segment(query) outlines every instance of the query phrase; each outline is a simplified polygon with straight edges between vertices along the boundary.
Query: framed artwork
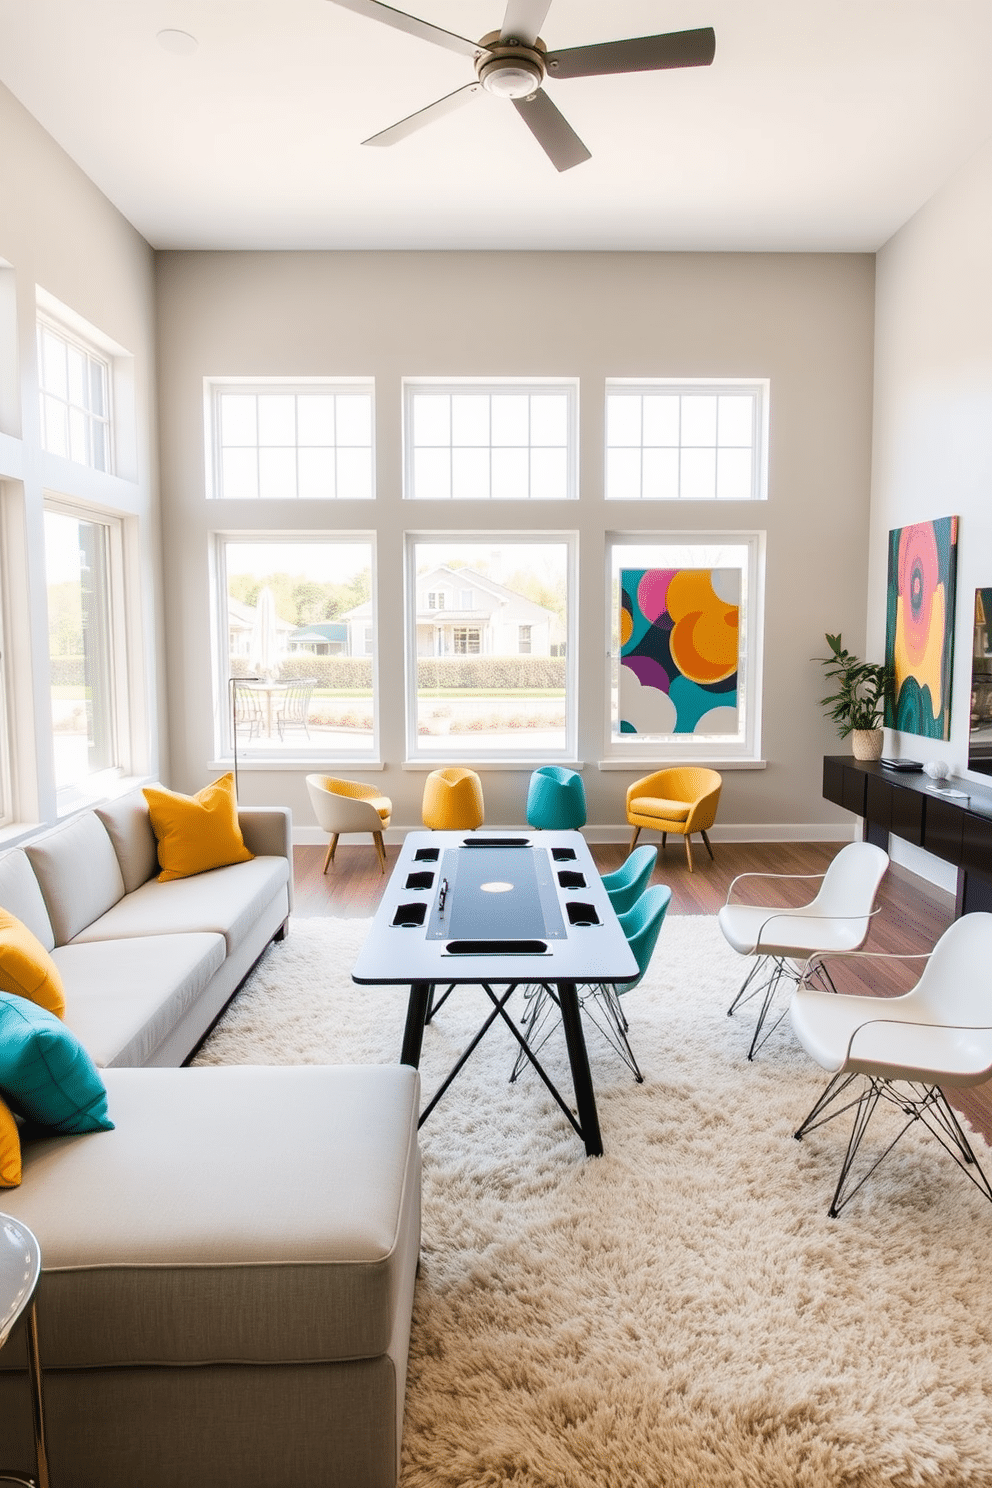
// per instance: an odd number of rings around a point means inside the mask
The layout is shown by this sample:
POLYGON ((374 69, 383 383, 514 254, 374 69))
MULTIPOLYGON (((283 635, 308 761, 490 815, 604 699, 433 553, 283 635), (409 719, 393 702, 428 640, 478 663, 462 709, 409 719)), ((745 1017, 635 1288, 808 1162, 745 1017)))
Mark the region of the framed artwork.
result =
POLYGON ((619 731, 626 735, 737 735, 739 728, 739 619, 741 572, 733 569, 638 569, 620 569, 620 606, 619 731))
POLYGON ((894 692, 886 702, 885 725, 913 734, 944 740, 949 738, 957 550, 958 517, 946 517, 889 531, 885 658, 894 675, 894 692))

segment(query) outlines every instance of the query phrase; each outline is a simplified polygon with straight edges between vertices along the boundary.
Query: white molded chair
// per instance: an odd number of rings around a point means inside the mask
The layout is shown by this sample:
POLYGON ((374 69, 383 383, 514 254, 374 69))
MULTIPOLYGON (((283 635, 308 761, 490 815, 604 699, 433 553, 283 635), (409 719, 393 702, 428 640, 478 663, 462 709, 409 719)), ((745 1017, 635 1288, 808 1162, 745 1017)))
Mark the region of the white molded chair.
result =
POLYGON ((323 867, 324 874, 333 860, 339 834, 351 832, 368 832, 372 834, 382 873, 385 873, 386 863, 382 833, 390 824, 392 802, 373 786, 318 774, 311 774, 306 777, 307 788, 318 823, 331 836, 323 867))
POLYGON ((961 1088, 981 1084, 992 1076, 992 986, 988 977, 992 956, 992 913, 965 914, 950 926, 927 957, 890 957, 877 953, 857 953, 856 960, 926 959, 927 964, 915 988, 897 997, 831 993, 801 984, 794 994, 789 1014, 798 1039, 817 1063, 833 1074, 828 1086, 795 1133, 796 1140, 847 1110, 854 1110, 854 1124, 829 1213, 834 1218, 914 1123, 921 1120, 991 1202, 992 1189, 942 1088, 961 1088), (855 1180, 852 1175, 858 1152, 878 1103, 883 1099, 897 1108, 906 1120, 882 1152, 855 1180), (861 1082, 861 1091, 842 1101, 855 1082, 861 1082))
POLYGON ((731 882, 725 906, 719 911, 718 922, 727 941, 739 954, 756 959, 727 1012, 730 1017, 741 1003, 761 995, 762 1000, 749 1052, 749 1061, 783 1019, 785 1008, 763 1033, 769 1011, 781 982, 798 983, 804 963, 817 952, 833 953, 857 950, 864 944, 870 925, 876 892, 889 863, 888 854, 869 842, 854 842, 842 848, 823 875, 741 874, 731 882), (792 908, 734 902, 735 887, 749 879, 796 881, 813 878, 822 884, 814 899, 804 906, 792 908))

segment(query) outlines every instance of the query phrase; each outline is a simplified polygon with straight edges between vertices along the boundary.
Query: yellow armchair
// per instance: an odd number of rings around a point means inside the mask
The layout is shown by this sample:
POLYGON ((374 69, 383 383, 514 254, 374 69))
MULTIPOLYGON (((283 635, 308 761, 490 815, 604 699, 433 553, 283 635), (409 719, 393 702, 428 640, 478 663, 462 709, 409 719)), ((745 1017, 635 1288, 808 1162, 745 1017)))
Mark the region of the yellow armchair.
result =
POLYGON ((653 773, 634 782, 626 792, 626 812, 628 823, 635 827, 629 848, 634 848, 641 830, 647 828, 661 832, 663 849, 669 833, 683 835, 689 870, 694 871, 690 837, 695 831, 700 833, 711 859, 713 855, 707 833, 714 823, 722 787, 722 777, 714 770, 698 767, 674 767, 653 773))
POLYGON ((363 783, 315 774, 306 776, 307 787, 318 825, 331 836, 323 868, 324 874, 333 860, 339 834, 355 832, 371 832, 382 872, 385 873, 386 861, 382 833, 389 826, 392 808, 391 801, 374 787, 363 783))

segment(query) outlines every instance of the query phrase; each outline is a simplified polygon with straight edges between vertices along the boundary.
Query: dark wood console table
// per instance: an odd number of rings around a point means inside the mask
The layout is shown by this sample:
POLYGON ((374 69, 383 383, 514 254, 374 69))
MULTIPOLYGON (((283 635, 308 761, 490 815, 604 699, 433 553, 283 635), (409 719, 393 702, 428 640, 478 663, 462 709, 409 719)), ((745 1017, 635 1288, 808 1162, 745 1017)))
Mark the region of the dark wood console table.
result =
POLYGON ((992 789, 955 779, 950 788, 969 791, 968 799, 942 795, 926 774, 893 771, 876 762, 861 762, 849 756, 827 756, 823 763, 823 797, 864 818, 864 838, 886 849, 890 833, 926 850, 957 868, 956 915, 972 911, 992 911, 992 789))

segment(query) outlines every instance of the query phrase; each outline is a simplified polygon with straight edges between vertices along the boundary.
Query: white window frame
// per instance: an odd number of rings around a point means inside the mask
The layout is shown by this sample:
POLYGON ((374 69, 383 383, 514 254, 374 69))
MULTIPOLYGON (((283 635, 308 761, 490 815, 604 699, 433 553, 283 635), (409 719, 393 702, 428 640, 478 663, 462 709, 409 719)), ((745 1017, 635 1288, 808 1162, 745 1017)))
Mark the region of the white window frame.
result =
POLYGON ((374 764, 380 761, 380 738, 381 722, 378 649, 374 641, 378 611, 377 598, 377 533, 373 530, 316 530, 276 529, 224 529, 210 533, 212 590, 211 599, 213 634, 213 679, 215 706, 214 755, 219 762, 235 759, 232 719, 231 673, 229 668, 228 575, 226 556, 228 546, 242 545, 299 546, 309 543, 336 546, 364 546, 370 549, 372 622, 363 626, 362 651, 353 654, 372 657, 372 742, 365 750, 348 740, 342 750, 329 751, 327 743, 293 739, 293 749, 284 751, 253 749, 250 742, 237 742, 238 769, 284 770, 295 761, 310 764, 319 761, 335 764, 374 764))
MULTIPOLYGON (((375 384, 373 378, 208 378, 204 380, 207 490, 207 500, 230 501, 258 501, 273 500, 331 502, 367 501, 376 499, 376 417, 375 384), (333 495, 316 497, 299 495, 299 451, 312 446, 296 444, 281 446, 265 446, 255 442, 256 459, 264 448, 294 449, 296 491, 287 497, 229 497, 224 494, 221 400, 225 395, 244 396, 266 395, 303 397, 316 395, 368 397, 370 404, 370 484, 368 496, 340 496, 337 491, 337 459, 339 450, 365 446, 324 445, 311 447, 331 450, 335 461, 335 491, 333 495)), ((298 426, 298 404, 294 414, 298 426)))
POLYGON ((620 763, 660 767, 678 764, 758 764, 761 759, 761 732, 764 620, 765 531, 716 531, 628 533, 607 532, 605 544, 606 636, 604 765, 616 767, 620 763), (730 547, 746 548, 746 563, 742 571, 741 620, 741 647, 739 693, 744 726, 741 740, 691 734, 640 739, 635 735, 618 735, 613 732, 613 701, 619 673, 620 653, 614 582, 621 568, 667 566, 674 562, 687 566, 720 567, 720 550, 730 547))
POLYGON ((115 470, 113 401, 114 397, 113 357, 96 340, 84 335, 53 315, 39 310, 37 316, 37 336, 39 411, 42 448, 48 453, 68 459, 104 474, 113 474, 115 470), (86 360, 86 400, 75 402, 67 391, 65 397, 45 385, 44 338, 47 334, 60 343, 67 361, 70 349, 75 351, 86 360), (67 446, 64 451, 54 448, 49 437, 49 416, 46 399, 63 408, 66 424, 67 446), (71 452, 71 436, 69 429, 73 414, 84 422, 86 458, 79 461, 71 452), (91 376, 96 370, 102 383, 103 413, 96 412, 90 405, 91 376), (94 458, 94 432, 97 427, 102 429, 104 461, 101 465, 94 458))
MULTIPOLYGON (((579 385, 577 379, 441 379, 412 377, 403 379, 404 499, 413 501, 442 500, 455 502, 471 500, 473 505, 504 501, 523 502, 549 500, 559 505, 561 500, 578 500, 578 407, 579 385), (485 396, 516 395, 534 396, 559 395, 566 397, 566 460, 565 493, 564 497, 545 497, 531 494, 530 487, 533 473, 528 459, 528 491, 519 497, 494 497, 470 498, 451 494, 447 497, 417 496, 415 489, 415 463, 413 399, 424 394, 451 396, 476 394, 485 396)), ((493 450, 502 447, 491 444, 475 446, 447 446, 452 461, 456 448, 488 449, 491 467, 493 450)), ((531 453, 542 446, 530 444, 512 448, 525 448, 531 453)))
POLYGON ((504 547, 555 544, 565 547, 568 593, 568 608, 566 622, 566 652, 565 742, 561 750, 544 750, 536 761, 534 747, 506 747, 487 755, 466 752, 465 760, 471 763, 492 764, 574 762, 577 758, 578 714, 579 544, 578 531, 521 530, 505 531, 486 529, 475 531, 411 531, 404 534, 405 551, 404 558, 405 591, 404 660, 406 695, 406 763, 415 765, 444 763, 439 750, 424 750, 419 745, 417 699, 417 587, 416 556, 418 544, 457 544, 504 547))
POLYGON ((770 379, 657 379, 649 380, 616 378, 606 380, 604 402, 604 494, 607 501, 683 502, 696 500, 725 505, 727 501, 766 500, 768 492, 768 440, 770 379), (751 438, 751 473, 750 492, 747 497, 720 497, 715 484, 713 496, 682 495, 682 462, 685 451, 695 449, 713 449, 717 458, 719 451, 719 429, 712 445, 692 445, 682 442, 681 429, 678 445, 664 446, 677 452, 679 467, 679 495, 669 497, 644 494, 644 450, 652 447, 642 442, 638 445, 610 445, 609 440, 609 402, 611 395, 633 395, 642 398, 660 394, 681 397, 749 397, 752 401, 751 438), (634 449, 640 454, 640 495, 614 494, 610 488, 610 456, 613 449, 634 449))
POLYGON ((125 517, 92 505, 70 501, 51 493, 45 497, 44 511, 106 528, 107 538, 107 589, 109 654, 107 661, 113 762, 103 769, 84 777, 79 781, 56 789, 57 812, 60 817, 103 795, 113 782, 132 774, 130 673, 126 611, 125 517))

